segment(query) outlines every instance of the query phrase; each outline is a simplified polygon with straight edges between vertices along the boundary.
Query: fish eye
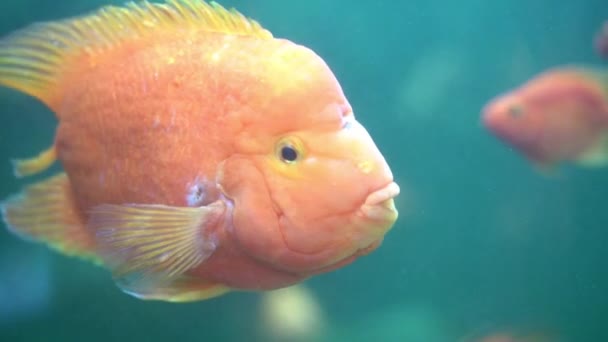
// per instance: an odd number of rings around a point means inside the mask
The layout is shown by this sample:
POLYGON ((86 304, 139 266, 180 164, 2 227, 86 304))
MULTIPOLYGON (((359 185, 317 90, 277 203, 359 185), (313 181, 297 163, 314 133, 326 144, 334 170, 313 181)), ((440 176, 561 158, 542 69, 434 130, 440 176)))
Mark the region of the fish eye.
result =
POLYGON ((509 115, 513 118, 517 118, 521 116, 523 114, 523 110, 522 106, 518 105, 511 105, 508 109, 508 111, 509 115))
POLYGON ((283 162, 287 164, 292 164, 298 161, 302 156, 302 147, 300 142, 294 139, 282 139, 277 146, 277 155, 279 159, 283 162))
POLYGON ((289 163, 295 162, 298 158, 298 154, 294 147, 287 145, 286 145, 281 148, 281 158, 284 162, 289 163))

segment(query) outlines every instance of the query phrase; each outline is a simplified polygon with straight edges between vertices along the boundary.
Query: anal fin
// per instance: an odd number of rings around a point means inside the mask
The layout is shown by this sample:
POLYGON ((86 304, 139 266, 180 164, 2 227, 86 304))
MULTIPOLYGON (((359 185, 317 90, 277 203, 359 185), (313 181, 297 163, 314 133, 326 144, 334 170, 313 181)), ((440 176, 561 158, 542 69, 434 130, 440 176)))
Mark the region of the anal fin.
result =
POLYGON ((94 240, 81 221, 74 203, 69 181, 64 172, 43 181, 27 186, 23 191, 0 204, 3 219, 9 229, 17 235, 25 239, 45 243, 50 247, 67 255, 73 255, 88 259, 96 263, 100 262, 95 253, 94 240))
POLYGON ((16 159, 12 160, 14 175, 19 178, 36 174, 41 172, 47 169, 55 162, 56 158, 56 150, 54 144, 48 148, 40 152, 37 156, 25 159, 16 159))

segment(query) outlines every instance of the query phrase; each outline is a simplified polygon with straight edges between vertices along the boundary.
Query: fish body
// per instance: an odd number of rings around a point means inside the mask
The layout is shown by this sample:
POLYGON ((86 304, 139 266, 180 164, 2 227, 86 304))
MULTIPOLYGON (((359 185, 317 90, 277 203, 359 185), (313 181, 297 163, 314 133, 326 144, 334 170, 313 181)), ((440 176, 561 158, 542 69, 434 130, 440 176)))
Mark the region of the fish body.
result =
POLYGON ((328 64, 311 50, 284 39, 278 39, 254 21, 233 10, 195 0, 169 0, 161 5, 144 2, 123 7, 105 7, 90 15, 60 22, 33 25, 0 41, 0 83, 39 98, 56 114, 59 123, 53 145, 36 157, 15 161, 15 174, 24 176, 41 172, 58 159, 66 171, 27 188, 2 204, 3 218, 11 230, 25 238, 41 241, 62 252, 87 258, 109 268, 121 289, 139 298, 186 302, 214 297, 232 289, 267 290, 293 285, 311 276, 343 266, 376 248, 398 217, 393 200, 399 192, 390 169, 371 137, 355 118, 351 107, 328 64))
POLYGON ((605 165, 608 161, 608 74, 603 70, 586 67, 572 66, 565 66, 548 70, 534 77, 519 87, 490 101, 483 109, 482 118, 485 127, 500 139, 521 153, 537 166, 545 169, 564 162, 571 162, 588 166, 596 166, 605 165))

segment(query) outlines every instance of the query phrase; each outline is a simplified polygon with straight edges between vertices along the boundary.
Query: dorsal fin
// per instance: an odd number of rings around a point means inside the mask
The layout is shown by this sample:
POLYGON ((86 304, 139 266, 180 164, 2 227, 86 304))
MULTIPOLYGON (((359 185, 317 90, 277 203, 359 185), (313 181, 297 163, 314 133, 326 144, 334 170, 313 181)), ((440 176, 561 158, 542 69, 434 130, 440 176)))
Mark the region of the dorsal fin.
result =
POLYGON ((166 0, 166 3, 130 2, 123 7, 106 6, 88 15, 60 21, 33 24, 0 40, 0 83, 36 97, 48 104, 53 88, 65 67, 70 65, 69 58, 73 58, 83 53, 92 54, 101 52, 125 41, 148 37, 162 30, 182 30, 186 29, 240 35, 247 35, 265 39, 272 38, 272 34, 253 20, 245 17, 234 9, 227 9, 214 2, 208 3, 202 0, 166 0))

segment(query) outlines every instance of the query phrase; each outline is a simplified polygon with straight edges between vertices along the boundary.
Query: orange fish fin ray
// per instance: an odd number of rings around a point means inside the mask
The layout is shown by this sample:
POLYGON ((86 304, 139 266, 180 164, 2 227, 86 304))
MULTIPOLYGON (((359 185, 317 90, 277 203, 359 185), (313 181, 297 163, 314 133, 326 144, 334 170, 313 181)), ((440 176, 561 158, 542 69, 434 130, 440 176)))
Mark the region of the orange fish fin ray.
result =
POLYGON ((606 133, 587 151, 581 155, 582 156, 577 159, 577 163, 582 166, 591 168, 608 166, 608 133, 606 133))
POLYGON ((102 204, 91 209, 90 214, 89 227, 96 232, 96 239, 102 258, 111 270, 118 284, 127 284, 131 292, 149 292, 159 286, 169 286, 178 278, 199 265, 212 255, 218 243, 211 232, 225 208, 222 202, 216 202, 206 206, 193 208, 189 207, 176 207, 161 205, 148 205, 134 204, 120 205, 102 204))
POLYGON ((74 204, 69 181, 65 173, 61 173, 44 181, 28 186, 20 193, 3 202, 1 206, 3 220, 10 231, 26 240, 45 243, 50 247, 66 255, 78 256, 98 264, 100 260, 95 254, 94 240, 82 223, 74 204))
POLYGON ((39 153, 38 155, 30 158, 22 159, 16 159, 12 160, 13 168, 14 175, 18 178, 24 177, 37 174, 44 171, 50 167, 56 160, 56 150, 54 145, 53 145, 39 153))
POLYGON ((147 283, 136 282, 133 284, 124 278, 116 281, 117 286, 124 292, 130 295, 143 300, 155 300, 171 302, 187 302, 198 301, 208 299, 222 295, 230 291, 230 288, 218 284, 206 282, 202 280, 184 276, 174 279, 169 285, 156 283, 146 287, 142 285, 147 283))

